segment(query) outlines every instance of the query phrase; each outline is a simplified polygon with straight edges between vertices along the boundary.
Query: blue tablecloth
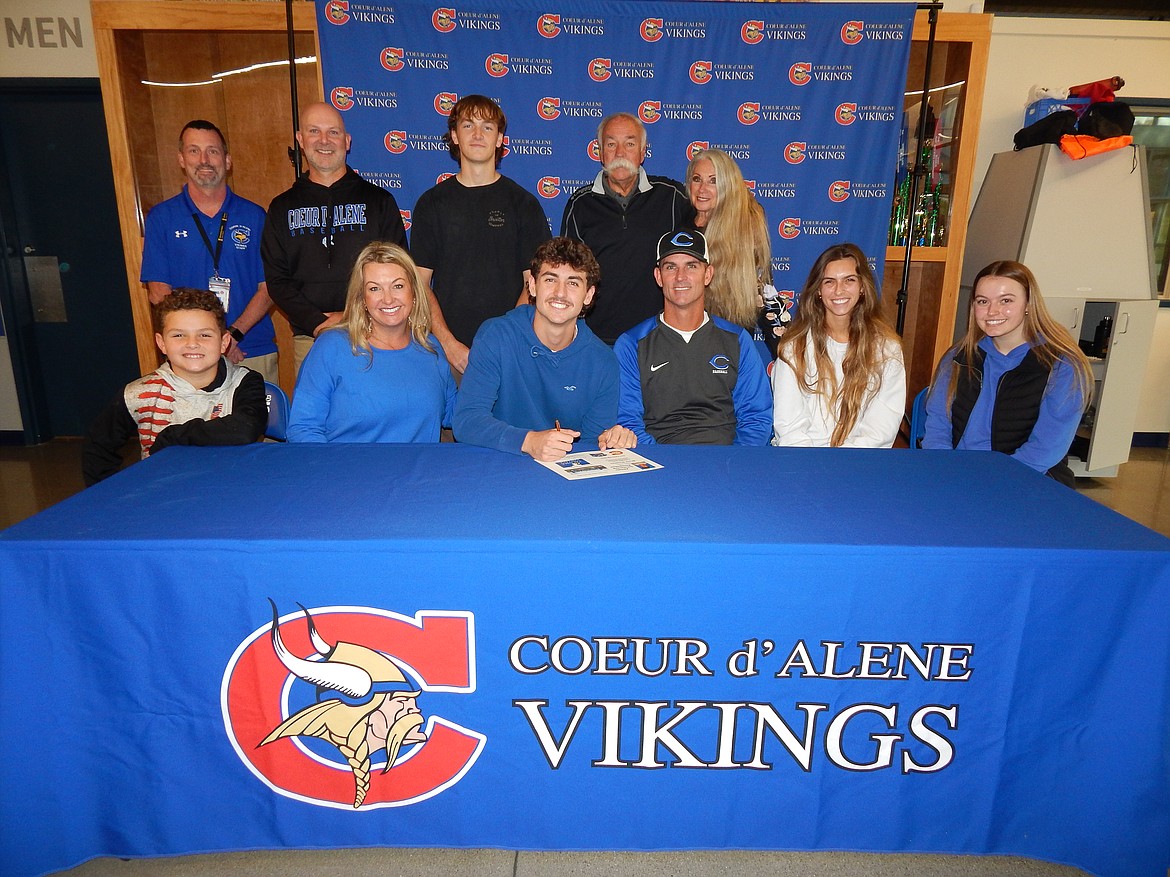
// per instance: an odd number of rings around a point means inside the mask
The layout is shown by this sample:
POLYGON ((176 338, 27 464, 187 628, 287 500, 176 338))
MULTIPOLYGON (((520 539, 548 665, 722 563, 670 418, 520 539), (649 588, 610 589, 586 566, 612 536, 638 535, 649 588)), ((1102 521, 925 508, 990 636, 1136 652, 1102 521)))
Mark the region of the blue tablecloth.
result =
POLYGON ((998 454, 659 447, 644 450, 663 470, 571 483, 525 459, 463 446, 260 446, 171 449, 0 535, 1 872, 19 877, 72 865, 96 855, 140 856, 231 849, 388 845, 552 849, 826 849, 1017 854, 1064 862, 1101 874, 1164 874, 1170 850, 1167 692, 1170 672, 1170 542, 998 454), (385 773, 387 726, 419 714, 427 743, 405 743, 385 773), (373 684, 343 691, 331 674, 338 668, 373 684))

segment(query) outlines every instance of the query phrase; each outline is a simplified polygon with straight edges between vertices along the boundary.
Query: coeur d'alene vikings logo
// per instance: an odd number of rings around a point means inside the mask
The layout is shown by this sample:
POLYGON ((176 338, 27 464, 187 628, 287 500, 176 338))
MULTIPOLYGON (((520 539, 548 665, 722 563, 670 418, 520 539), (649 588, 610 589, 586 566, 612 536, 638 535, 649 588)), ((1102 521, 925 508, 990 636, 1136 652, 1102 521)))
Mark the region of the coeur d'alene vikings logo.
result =
POLYGON ((537 29, 538 33, 544 38, 551 39, 559 35, 561 17, 559 14, 547 13, 541 15, 538 20, 537 29))
POLYGON ((325 17, 331 24, 340 26, 345 24, 349 19, 349 4, 348 0, 331 0, 327 4, 325 10, 325 17))
POLYGON ((273 621, 246 636, 227 664, 221 690, 221 706, 228 737, 243 763, 260 781, 279 794, 310 804, 348 810, 403 806, 426 800, 458 782, 474 764, 485 746, 486 736, 435 715, 424 720, 425 695, 432 693, 468 694, 475 690, 474 617, 468 612, 421 611, 413 618, 370 607, 324 607, 279 617, 273 603, 273 621))

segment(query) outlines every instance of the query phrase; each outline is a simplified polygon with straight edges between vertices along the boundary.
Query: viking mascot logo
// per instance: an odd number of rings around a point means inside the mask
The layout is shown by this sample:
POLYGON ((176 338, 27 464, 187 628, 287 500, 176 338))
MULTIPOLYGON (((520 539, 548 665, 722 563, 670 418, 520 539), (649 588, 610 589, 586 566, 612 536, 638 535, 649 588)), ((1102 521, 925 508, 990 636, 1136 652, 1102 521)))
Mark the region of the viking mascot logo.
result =
POLYGON ((225 673, 223 692, 224 721, 236 752, 251 770, 275 791, 311 803, 348 809, 405 805, 429 798, 457 782, 474 764, 486 741, 483 735, 435 716, 425 719, 419 702, 427 690, 468 693, 474 690, 474 646, 471 615, 463 612, 421 612, 414 619, 364 607, 335 607, 289 616, 282 621, 273 602, 271 627, 258 629, 238 648, 225 673), (318 624, 335 634, 325 637, 318 624))
POLYGON ((266 745, 278 739, 302 735, 320 738, 338 748, 353 770, 355 785, 354 809, 360 807, 370 790, 370 751, 384 747, 386 755, 384 773, 394 765, 403 743, 423 743, 427 739, 420 731, 423 719, 416 702, 421 692, 408 684, 403 673, 389 658, 364 646, 343 642, 331 646, 321 638, 311 617, 305 609, 310 636, 320 661, 309 661, 292 654, 285 646, 280 636, 277 610, 273 603, 272 646, 279 660, 296 677, 317 687, 318 702, 301 710, 276 727, 259 745, 266 745))

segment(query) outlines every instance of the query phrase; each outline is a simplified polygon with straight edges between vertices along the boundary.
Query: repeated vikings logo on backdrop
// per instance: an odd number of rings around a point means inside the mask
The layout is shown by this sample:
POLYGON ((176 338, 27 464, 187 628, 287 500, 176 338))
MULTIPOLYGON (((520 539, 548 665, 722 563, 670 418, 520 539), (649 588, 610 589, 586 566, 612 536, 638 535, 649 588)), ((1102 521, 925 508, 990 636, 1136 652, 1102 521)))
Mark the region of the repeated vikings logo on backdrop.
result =
POLYGON ((403 57, 404 51, 401 47, 387 47, 382 49, 380 60, 381 66, 388 71, 393 72, 397 72, 403 69, 404 65, 403 57))
POLYGON ((587 152, 590 158, 594 161, 601 161, 600 146, 596 138, 594 138, 588 143, 587 152))
POLYGON ((332 24, 337 25, 343 25, 349 20, 349 16, 348 12, 349 4, 348 0, 330 0, 326 7, 325 14, 326 19, 332 24))
POLYGON ((849 102, 839 104, 836 108, 834 114, 836 121, 841 125, 850 125, 856 120, 857 104, 849 102))
POLYGON ((510 135, 504 134, 501 146, 502 150, 501 158, 507 157, 510 151, 510 135))
POLYGON ((545 13, 538 18, 537 31, 541 36, 550 39, 554 38, 559 35, 561 16, 558 14, 545 13))
POLYGON ((538 182, 538 191, 541 196, 549 199, 556 198, 560 193, 560 177, 552 176, 544 176, 538 182))
POLYGON ((343 112, 348 110, 354 105, 353 94, 353 88, 339 86, 332 89, 330 96, 330 102, 336 109, 343 112))
POLYGON ((439 174, 436 178, 435 183, 436 185, 443 182, 456 174, 449 172, 445 172, 439 174))
POLYGON ((237 754, 257 777, 277 793, 308 803, 342 809, 402 806, 430 798, 459 781, 476 762, 487 737, 434 715, 425 722, 418 702, 425 692, 473 693, 475 689, 474 617, 466 612, 420 612, 413 618, 370 607, 325 607, 280 617, 272 600, 272 622, 249 634, 232 655, 224 674, 220 700, 227 732, 237 754))
POLYGON ((508 65, 508 55, 500 53, 491 53, 485 60, 485 70, 489 75, 497 78, 505 76, 509 72, 508 65))
POLYGON ((711 80, 712 61, 707 60, 697 60, 690 66, 689 75, 691 81, 697 84, 705 84, 711 80))
POLYGON ((403 153, 407 148, 407 133, 403 130, 394 130, 386 133, 384 137, 384 145, 387 151, 396 155, 403 153))
POLYGON ((432 15, 432 24, 435 30, 444 33, 448 33, 456 28, 456 11, 452 8, 437 8, 432 15))
POLYGON ((640 27, 640 33, 642 38, 648 42, 657 42, 662 36, 663 19, 657 18, 647 18, 642 21, 640 27))
POLYGON ((862 40, 864 33, 864 23, 861 21, 846 21, 841 28, 840 35, 842 42, 848 45, 855 45, 862 40))
POLYGON ((688 161, 692 160, 695 154, 701 151, 709 149, 710 145, 709 141, 692 141, 686 148, 685 152, 688 161))
POLYGON ((652 124, 658 121, 661 116, 661 101, 643 101, 638 108, 638 116, 644 124, 652 124))
POLYGON ((537 110, 538 114, 542 119, 549 120, 553 120, 559 117, 561 101, 559 97, 543 97, 538 101, 537 110))
POLYGON ((798 218, 786 218, 779 223, 778 232, 781 237, 788 240, 796 238, 800 233, 801 220, 798 218))
POLYGON ((808 84, 811 80, 811 74, 812 64, 809 62, 798 62, 791 65, 789 72, 789 79, 791 83, 798 86, 802 86, 808 84))
POLYGON ((807 147, 807 142, 803 141, 794 141, 787 144, 783 153, 785 161, 791 164, 799 164, 805 160, 807 147))
POLYGON ((589 62, 588 69, 588 74, 592 80, 599 82, 607 81, 611 74, 611 59, 607 58, 595 58, 589 62))
POLYGON ((400 215, 403 221, 404 226, 404 230, 409 231, 412 225, 411 216, 411 210, 400 208, 400 215))
POLYGON ((850 181, 846 180, 836 180, 831 183, 828 189, 828 196, 831 201, 836 202, 842 202, 848 199, 850 195, 850 181))
POLYGON ((436 112, 444 117, 448 117, 452 109, 459 99, 458 94, 450 92, 442 92, 435 95, 434 106, 436 112))
POLYGON ((742 25, 741 30, 741 39, 746 43, 752 45, 757 44, 763 40, 764 36, 764 22, 761 20, 749 20, 742 25))
POLYGON ((742 125, 754 125, 760 118, 760 102, 744 102, 738 107, 737 116, 742 125))

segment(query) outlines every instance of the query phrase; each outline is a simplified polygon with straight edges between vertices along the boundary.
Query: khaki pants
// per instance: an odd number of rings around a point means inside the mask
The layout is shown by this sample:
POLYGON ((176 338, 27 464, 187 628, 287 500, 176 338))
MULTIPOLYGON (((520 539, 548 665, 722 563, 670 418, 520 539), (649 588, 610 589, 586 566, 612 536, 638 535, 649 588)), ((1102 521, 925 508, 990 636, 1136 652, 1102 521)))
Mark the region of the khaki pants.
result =
POLYGON ((315 340, 312 336, 294 335, 293 339, 294 355, 294 366, 295 370, 298 375, 302 362, 307 355, 315 340))
POLYGON ((278 353, 271 353, 264 355, 246 358, 239 363, 260 374, 265 381, 279 385, 278 353))

